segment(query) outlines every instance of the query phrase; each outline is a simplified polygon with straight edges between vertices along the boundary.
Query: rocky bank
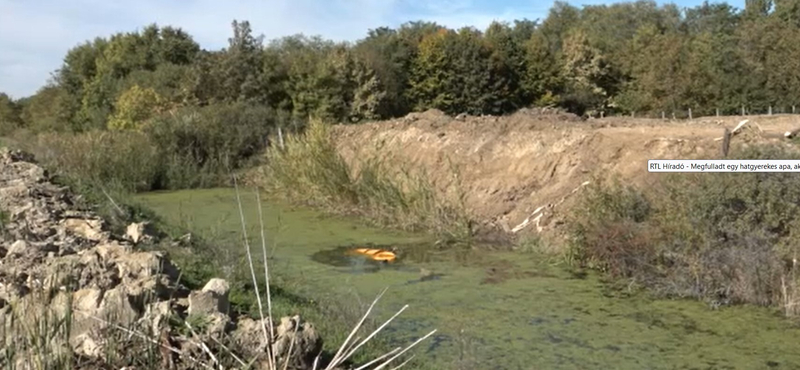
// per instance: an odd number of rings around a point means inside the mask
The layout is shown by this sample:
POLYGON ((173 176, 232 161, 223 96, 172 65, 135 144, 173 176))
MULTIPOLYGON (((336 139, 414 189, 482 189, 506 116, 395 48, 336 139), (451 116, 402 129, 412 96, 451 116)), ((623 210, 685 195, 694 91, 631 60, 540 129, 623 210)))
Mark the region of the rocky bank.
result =
MULTIPOLYGON (((106 222, 90 210, 80 207, 70 190, 52 183, 46 171, 27 153, 3 149, 0 153, 0 285, 0 367, 23 369, 53 368, 58 361, 67 361, 75 368, 105 368, 137 365, 136 369, 149 368, 180 369, 218 367, 226 360, 236 365, 253 360, 256 368, 266 368, 265 321, 232 316, 228 299, 229 284, 222 279, 211 279, 202 290, 191 291, 179 284, 179 269, 164 253, 139 250, 137 244, 155 236, 149 233, 146 223, 129 225, 126 235, 115 235, 109 231, 106 222), (148 349, 156 354, 158 364, 140 365, 148 349)), ((274 325, 275 342, 272 347, 278 358, 286 358, 292 350, 290 368, 300 369, 309 368, 323 345, 313 325, 296 316, 283 318, 274 325)))

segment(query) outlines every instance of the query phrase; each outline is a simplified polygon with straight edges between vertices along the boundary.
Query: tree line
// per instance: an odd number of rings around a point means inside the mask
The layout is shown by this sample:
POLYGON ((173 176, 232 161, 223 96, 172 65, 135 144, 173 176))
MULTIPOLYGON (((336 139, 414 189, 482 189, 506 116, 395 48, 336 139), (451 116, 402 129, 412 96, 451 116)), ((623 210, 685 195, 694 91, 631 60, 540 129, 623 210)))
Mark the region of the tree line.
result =
POLYGON ((367 31, 367 36, 355 42, 338 43, 318 37, 296 35, 268 41, 254 35, 248 21, 234 21, 227 47, 216 51, 203 50, 183 29, 150 25, 138 31, 97 38, 71 48, 50 82, 32 96, 14 101, 0 94, 0 122, 3 130, 22 127, 37 131, 85 131, 95 129, 140 129, 166 114, 174 115, 180 109, 238 105, 269 111, 275 125, 297 124, 312 116, 331 121, 353 122, 402 116, 410 112, 436 108, 450 114, 505 114, 527 106, 557 106, 578 114, 654 112, 692 109, 696 114, 735 113, 744 104, 755 109, 795 106, 800 86, 800 0, 747 0, 744 10, 722 3, 708 3, 683 9, 673 4, 661 5, 648 1, 577 7, 557 1, 545 19, 496 22, 483 31, 469 27, 453 30, 431 22, 410 22, 395 28, 383 27, 367 31))

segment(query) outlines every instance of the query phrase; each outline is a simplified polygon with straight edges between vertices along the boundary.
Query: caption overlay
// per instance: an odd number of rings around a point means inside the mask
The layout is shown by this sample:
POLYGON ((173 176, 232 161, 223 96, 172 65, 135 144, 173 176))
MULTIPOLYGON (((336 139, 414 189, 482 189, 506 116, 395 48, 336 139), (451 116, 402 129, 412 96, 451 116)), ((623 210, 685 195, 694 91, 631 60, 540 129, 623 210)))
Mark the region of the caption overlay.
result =
POLYGON ((800 172, 800 160, 648 160, 648 172, 800 172))

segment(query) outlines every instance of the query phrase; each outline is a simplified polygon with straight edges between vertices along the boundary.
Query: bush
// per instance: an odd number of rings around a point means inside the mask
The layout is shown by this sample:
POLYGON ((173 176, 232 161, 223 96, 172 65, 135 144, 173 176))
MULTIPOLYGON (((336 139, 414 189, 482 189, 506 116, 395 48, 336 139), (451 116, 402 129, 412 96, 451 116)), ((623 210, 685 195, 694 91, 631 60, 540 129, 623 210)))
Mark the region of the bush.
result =
POLYGON ((268 108, 238 104, 209 106, 201 108, 187 108, 160 115, 142 127, 137 126, 137 119, 126 116, 115 117, 121 119, 112 122, 118 130, 96 130, 80 133, 44 133, 34 136, 19 131, 15 135, 16 141, 22 143, 25 149, 35 154, 38 159, 57 171, 59 175, 73 177, 75 185, 86 184, 98 184, 108 188, 134 192, 162 189, 173 189, 217 186, 227 182, 230 172, 242 167, 256 154, 262 152, 267 143, 267 137, 277 120, 273 111, 268 108), (129 131, 126 127, 138 129, 129 131))
MULTIPOLYGON (((659 293, 670 296, 701 298, 733 303, 748 303, 762 305, 783 304, 787 314, 796 313, 795 302, 798 293, 794 262, 798 251, 798 227, 800 223, 800 173, 689 173, 667 175, 645 193, 618 184, 597 186, 584 195, 581 211, 573 213, 573 243, 569 253, 581 264, 602 269, 617 277, 632 278, 653 288, 659 293)), ((772 147, 757 147, 741 153, 741 159, 800 158, 796 151, 772 147)))
POLYGON ((84 133, 73 134, 65 133, 46 133, 19 141, 28 150, 35 154, 36 158, 48 168, 56 171, 56 175, 70 177, 77 186, 88 184, 100 184, 106 187, 130 191, 149 191, 158 178, 160 169, 160 153, 147 136, 140 133, 128 131, 91 131, 84 133))
POLYGON ((238 104, 229 105, 213 105, 201 108, 186 108, 161 116, 151 125, 145 131, 162 153, 164 159, 163 178, 157 187, 170 189, 179 188, 202 187, 219 184, 231 171, 240 167, 248 159, 265 148, 269 132, 276 124, 276 114, 270 108, 238 104))

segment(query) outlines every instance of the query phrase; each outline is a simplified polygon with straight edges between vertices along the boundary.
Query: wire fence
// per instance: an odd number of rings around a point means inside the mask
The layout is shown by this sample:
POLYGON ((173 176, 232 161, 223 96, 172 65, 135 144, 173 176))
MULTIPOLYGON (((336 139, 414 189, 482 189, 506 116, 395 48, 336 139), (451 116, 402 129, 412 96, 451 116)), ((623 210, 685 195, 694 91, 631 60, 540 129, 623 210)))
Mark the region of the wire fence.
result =
POLYGON ((628 114, 613 114, 607 115, 603 112, 600 112, 597 118, 612 117, 621 117, 644 118, 668 120, 691 120, 697 118, 742 116, 784 115, 789 114, 800 114, 800 106, 793 105, 791 106, 778 106, 756 107, 741 106, 739 109, 703 109, 698 112, 690 108, 683 110, 660 111, 632 112, 628 114))

